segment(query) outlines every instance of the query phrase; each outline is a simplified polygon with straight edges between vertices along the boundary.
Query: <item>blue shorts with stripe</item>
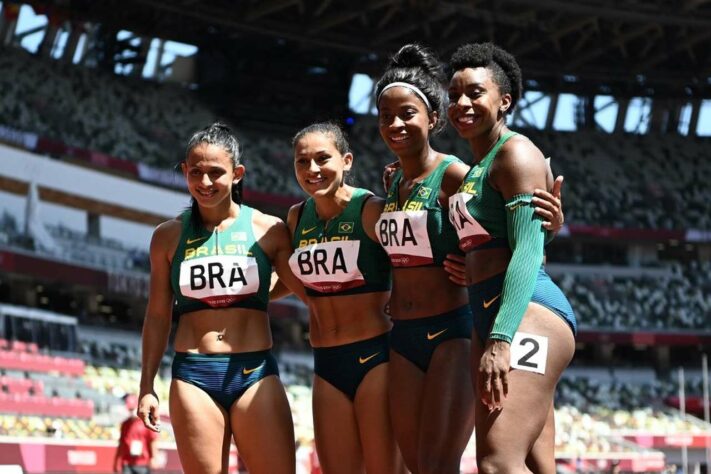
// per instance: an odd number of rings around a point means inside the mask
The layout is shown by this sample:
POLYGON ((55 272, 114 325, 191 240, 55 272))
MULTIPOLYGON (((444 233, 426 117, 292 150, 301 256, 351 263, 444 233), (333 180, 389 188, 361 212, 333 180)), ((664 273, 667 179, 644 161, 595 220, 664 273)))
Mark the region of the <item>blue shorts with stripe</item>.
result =
MULTIPOLYGON (((505 272, 472 285, 468 287, 470 305, 474 318, 474 328, 480 341, 483 345, 488 338, 492 326, 500 307, 505 272)), ((536 282, 531 301, 541 305, 545 307, 563 319, 570 327, 575 335, 577 331, 577 322, 575 314, 568 300, 563 293, 541 266, 536 277, 536 282)))
POLYGON ((279 375, 277 362, 269 349, 263 351, 221 354, 205 354, 177 352, 174 357, 172 367, 172 377, 199 387, 224 408, 228 413, 234 402, 240 398, 249 388, 260 380, 271 375, 279 375))

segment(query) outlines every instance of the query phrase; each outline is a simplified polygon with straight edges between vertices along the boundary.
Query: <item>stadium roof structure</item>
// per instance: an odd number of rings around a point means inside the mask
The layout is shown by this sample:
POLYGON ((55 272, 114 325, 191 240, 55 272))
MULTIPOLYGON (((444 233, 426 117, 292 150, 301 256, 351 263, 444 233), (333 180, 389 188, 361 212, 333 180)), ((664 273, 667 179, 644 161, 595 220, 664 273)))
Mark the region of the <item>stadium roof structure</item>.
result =
POLYGON ((135 32, 199 45, 215 40, 234 44, 242 55, 257 54, 239 46, 241 40, 247 44, 279 42, 291 44, 304 55, 310 53, 329 58, 329 63, 347 64, 351 71, 381 73, 385 58, 403 44, 416 41, 433 47, 445 58, 459 45, 466 42, 494 41, 515 55, 522 66, 529 88, 583 94, 639 95, 663 97, 709 97, 711 89, 711 0, 363 0, 256 0, 235 2, 230 0, 108 0, 100 2, 74 0, 70 2, 73 17, 115 25, 135 32))

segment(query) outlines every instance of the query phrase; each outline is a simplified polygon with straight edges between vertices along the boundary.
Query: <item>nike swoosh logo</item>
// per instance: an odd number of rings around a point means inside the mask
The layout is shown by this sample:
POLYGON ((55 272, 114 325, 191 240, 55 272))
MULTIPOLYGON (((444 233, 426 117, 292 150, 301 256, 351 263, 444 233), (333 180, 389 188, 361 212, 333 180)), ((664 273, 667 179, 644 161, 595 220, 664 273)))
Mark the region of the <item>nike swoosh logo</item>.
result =
POLYGON ((359 357, 359 362, 360 364, 364 364, 368 362, 368 361, 372 359, 380 353, 381 352, 378 352, 374 354, 365 358, 361 357, 359 357))
POLYGON ((485 299, 483 302, 483 307, 484 309, 488 309, 501 295, 502 294, 498 294, 498 295, 491 299, 487 301, 485 299))
POLYGON ((306 229, 302 229, 301 234, 304 235, 309 233, 316 229, 318 226, 318 225, 306 229))
POLYGON ((432 340, 436 338, 448 330, 448 328, 446 328, 442 330, 433 334, 427 333, 427 338, 428 340, 432 340))
POLYGON ((243 373, 244 375, 248 375, 259 369, 264 366, 264 361, 263 363, 256 367, 252 369, 243 368, 243 373))
POLYGON ((190 245, 190 244, 203 240, 207 239, 209 237, 201 237, 193 239, 188 239, 186 240, 186 244, 190 245))
POLYGON ((508 210, 512 212, 516 210, 516 209, 520 207, 529 204, 525 202, 519 202, 512 206, 508 207, 508 210))

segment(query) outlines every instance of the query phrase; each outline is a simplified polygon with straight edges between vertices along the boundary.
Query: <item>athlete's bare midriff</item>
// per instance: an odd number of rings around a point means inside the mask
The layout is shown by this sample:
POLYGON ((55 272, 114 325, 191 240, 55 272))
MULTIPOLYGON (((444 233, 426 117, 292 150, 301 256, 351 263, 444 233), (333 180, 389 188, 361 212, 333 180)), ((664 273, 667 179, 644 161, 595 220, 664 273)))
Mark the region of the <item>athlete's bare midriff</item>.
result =
POLYGON ((313 347, 331 347, 350 343, 375 337, 389 330, 391 326, 389 319, 384 310, 389 298, 390 292, 379 292, 350 295, 310 297, 308 303, 310 315, 310 342, 313 347))
POLYGON ((466 288, 457 285, 449 280, 449 276, 442 266, 427 267, 399 268, 393 269, 393 285, 390 304, 390 311, 393 319, 414 319, 432 316, 452 310, 468 304, 468 296, 466 288))
POLYGON ((471 251, 466 254, 466 274, 468 286, 485 280, 506 271, 511 257, 511 251, 507 248, 490 248, 492 249, 477 250, 471 251))
POLYGON ((272 345, 272 339, 267 314, 263 311, 239 308, 217 309, 207 309, 183 314, 180 318, 175 338, 174 347, 177 352, 216 353, 233 353, 258 351, 270 349, 272 345))

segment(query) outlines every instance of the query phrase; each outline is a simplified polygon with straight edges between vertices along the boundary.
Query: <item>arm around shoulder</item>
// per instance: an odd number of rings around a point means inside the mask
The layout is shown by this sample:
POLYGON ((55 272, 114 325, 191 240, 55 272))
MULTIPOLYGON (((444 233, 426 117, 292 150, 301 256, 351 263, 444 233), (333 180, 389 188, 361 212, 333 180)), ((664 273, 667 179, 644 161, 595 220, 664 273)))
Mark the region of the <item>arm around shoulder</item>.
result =
POLYGON ((370 239, 376 242, 378 242, 376 235, 376 224, 382 213, 385 205, 385 200, 376 196, 371 196, 364 204, 361 215, 363 229, 370 239))
POLYGON ((262 248, 269 257, 280 280, 284 285, 287 288, 303 301, 305 301, 306 297, 304 288, 302 284, 293 274, 289 266, 288 260, 293 251, 289 229, 285 223, 280 219, 274 216, 267 215, 260 212, 255 212, 255 230, 259 230, 257 237, 262 248))

